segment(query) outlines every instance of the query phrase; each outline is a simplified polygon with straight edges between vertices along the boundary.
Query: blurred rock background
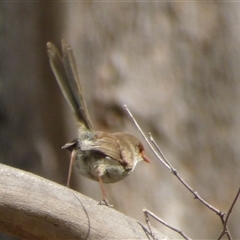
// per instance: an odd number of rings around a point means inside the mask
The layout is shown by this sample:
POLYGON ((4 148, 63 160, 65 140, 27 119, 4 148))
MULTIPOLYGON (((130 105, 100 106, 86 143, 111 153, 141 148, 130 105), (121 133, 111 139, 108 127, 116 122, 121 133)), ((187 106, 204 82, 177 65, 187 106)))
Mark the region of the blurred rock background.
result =
MULTIPOLYGON (((32 172, 62 184, 66 183, 69 160, 69 153, 60 149, 63 144, 77 136, 76 125, 49 67, 45 44, 50 40, 59 46, 62 38, 66 39, 73 48, 91 117, 96 129, 110 131, 127 131, 142 138, 121 106, 126 103, 146 133, 151 132, 165 155, 186 181, 204 198, 217 208, 223 211, 228 210, 239 187, 240 157, 240 66, 240 3, 226 2, 93 2, 0 2, 0 162, 9 165, 32 172)), ((106 186, 110 201, 116 209, 140 221, 145 221, 142 211, 144 206, 169 223, 181 229, 193 239, 215 239, 219 236, 222 226, 217 216, 194 199, 192 195, 158 162, 146 145, 147 154, 152 161, 149 165, 141 163, 129 177, 118 183, 106 186)), ((75 174, 71 186, 86 195, 97 200, 101 200, 101 194, 98 184, 75 174)), ((240 238, 239 227, 240 199, 234 209, 229 221, 229 227, 234 239, 240 238)), ((181 237, 151 219, 153 225, 176 238, 181 237)), ((9 236, 1 235, 0 239, 15 239, 9 236)))

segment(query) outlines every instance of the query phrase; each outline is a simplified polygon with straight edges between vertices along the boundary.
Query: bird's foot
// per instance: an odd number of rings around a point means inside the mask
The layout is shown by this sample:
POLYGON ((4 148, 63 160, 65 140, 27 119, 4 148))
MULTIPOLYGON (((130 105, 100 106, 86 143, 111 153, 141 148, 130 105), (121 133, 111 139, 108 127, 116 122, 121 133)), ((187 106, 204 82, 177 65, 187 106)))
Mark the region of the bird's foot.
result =
POLYGON ((107 199, 105 199, 101 200, 98 204, 99 205, 103 205, 107 206, 111 208, 113 208, 113 205, 110 204, 107 199))

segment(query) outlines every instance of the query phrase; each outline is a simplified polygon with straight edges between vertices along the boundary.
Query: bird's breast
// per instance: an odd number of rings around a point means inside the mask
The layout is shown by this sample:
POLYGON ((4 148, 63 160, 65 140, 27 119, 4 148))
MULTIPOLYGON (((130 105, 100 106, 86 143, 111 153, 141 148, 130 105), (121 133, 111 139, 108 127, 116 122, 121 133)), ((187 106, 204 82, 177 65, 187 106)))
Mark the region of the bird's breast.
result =
POLYGON ((79 150, 76 157, 75 162, 75 166, 77 170, 80 174, 93 180, 98 181, 100 176, 101 177, 103 183, 113 183, 121 180, 130 174, 133 169, 128 169, 116 160, 101 153, 93 151, 83 151, 79 150))

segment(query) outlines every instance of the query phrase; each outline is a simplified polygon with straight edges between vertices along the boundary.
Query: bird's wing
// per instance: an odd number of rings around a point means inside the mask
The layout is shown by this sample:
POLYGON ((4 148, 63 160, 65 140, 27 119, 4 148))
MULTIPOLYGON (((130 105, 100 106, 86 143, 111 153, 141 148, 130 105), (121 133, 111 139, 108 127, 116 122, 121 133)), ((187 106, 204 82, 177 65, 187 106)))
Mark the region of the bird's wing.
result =
POLYGON ((117 161, 122 165, 127 168, 131 168, 131 163, 130 159, 126 155, 126 150, 122 148, 120 143, 118 139, 112 134, 98 131, 97 133, 96 131, 96 138, 89 144, 80 148, 82 148, 82 150, 91 150, 100 152, 105 155, 109 157, 114 161, 117 161))

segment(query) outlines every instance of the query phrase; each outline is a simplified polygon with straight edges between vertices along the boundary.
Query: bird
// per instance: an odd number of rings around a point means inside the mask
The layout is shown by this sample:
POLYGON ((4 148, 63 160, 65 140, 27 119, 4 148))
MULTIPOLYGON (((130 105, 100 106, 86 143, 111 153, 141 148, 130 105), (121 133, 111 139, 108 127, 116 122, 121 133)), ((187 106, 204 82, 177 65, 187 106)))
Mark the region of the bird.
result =
POLYGON ((64 40, 62 40, 62 54, 53 43, 49 42, 46 45, 50 65, 60 88, 66 100, 74 115, 77 122, 78 133, 78 137, 72 141, 65 144, 61 149, 68 149, 71 153, 70 163, 68 172, 67 187, 70 187, 70 181, 73 167, 82 175, 88 178, 99 182, 103 198, 104 199, 99 202, 111 207, 108 201, 106 193, 103 184, 106 183, 115 183, 127 177, 135 168, 138 162, 143 161, 150 163, 150 160, 146 157, 143 145, 138 138, 128 133, 122 132, 111 133, 102 131, 95 131, 92 126, 87 107, 83 96, 83 92, 79 77, 73 52, 69 44, 64 40))

